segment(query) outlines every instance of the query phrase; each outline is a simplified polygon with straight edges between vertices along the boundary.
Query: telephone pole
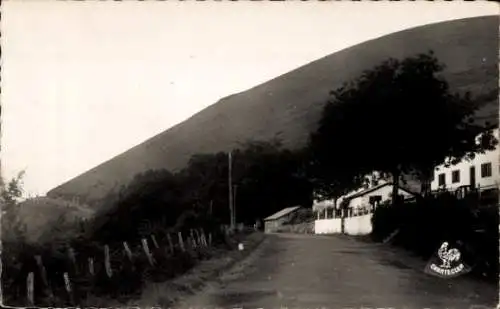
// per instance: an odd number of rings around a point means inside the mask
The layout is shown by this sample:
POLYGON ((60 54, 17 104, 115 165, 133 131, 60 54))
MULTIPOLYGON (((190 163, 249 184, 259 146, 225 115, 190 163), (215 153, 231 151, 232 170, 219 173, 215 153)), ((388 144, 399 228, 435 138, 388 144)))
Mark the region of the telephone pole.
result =
POLYGON ((237 222, 236 217, 236 200, 238 185, 234 185, 234 189, 233 206, 233 220, 236 227, 237 222))
POLYGON ((231 150, 228 154, 228 178, 229 200, 230 220, 230 229, 234 231, 235 226, 234 217, 233 194, 232 189, 232 152, 231 150))

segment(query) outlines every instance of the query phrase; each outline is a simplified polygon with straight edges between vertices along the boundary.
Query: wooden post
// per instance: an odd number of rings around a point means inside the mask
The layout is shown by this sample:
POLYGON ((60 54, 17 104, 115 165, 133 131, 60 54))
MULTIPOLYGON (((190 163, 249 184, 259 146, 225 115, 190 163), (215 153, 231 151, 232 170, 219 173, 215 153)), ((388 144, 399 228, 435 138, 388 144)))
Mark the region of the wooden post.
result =
POLYGON ((208 238, 208 245, 211 246, 212 244, 212 234, 210 231, 208 238))
POLYGON ((203 241, 203 245, 206 247, 208 247, 207 238, 205 235, 205 232, 202 228, 201 233, 201 240, 203 241))
POLYGON ((94 262, 93 258, 90 258, 89 256, 88 260, 89 272, 91 276, 94 276, 95 272, 94 274, 94 262))
POLYGON ((110 279, 112 276, 112 270, 110 261, 109 246, 107 245, 104 246, 105 256, 105 267, 107 275, 110 279))
POLYGON ((154 263, 153 258, 150 251, 148 246, 147 239, 143 238, 142 241, 143 248, 146 255, 151 266, 154 266, 154 263))
POLYGON ((203 235, 203 231, 201 228, 198 234, 199 234, 199 241, 200 245, 206 247, 206 246, 203 235))
POLYGON ((32 272, 30 272, 27 277, 27 283, 26 281, 27 287, 27 299, 29 306, 34 307, 34 273, 32 272))
POLYGON ((192 229, 190 229, 190 236, 193 248, 196 248, 196 241, 194 237, 194 233, 192 229))
POLYGON ((46 269, 45 268, 43 264, 42 258, 40 255, 36 255, 35 258, 37 264, 41 275, 42 281, 45 287, 47 293, 51 301, 53 298, 53 294, 48 282, 46 269))
POLYGON ((204 246, 206 247, 208 246, 204 231, 205 230, 201 229, 201 239, 204 246))
POLYGON ((156 249, 159 249, 159 246, 154 235, 152 233, 151 238, 153 243, 156 249))
POLYGON ((133 261, 131 249, 129 247, 126 241, 123 242, 124 249, 130 262, 132 262, 133 261))
POLYGON ((69 297, 71 303, 74 304, 74 298, 73 296, 71 284, 68 273, 66 272, 65 271, 63 275, 65 283, 65 287, 69 297))
POLYGON ((75 253, 73 248, 72 247, 68 247, 68 255, 69 259, 71 262, 73 270, 76 274, 78 271, 76 261, 75 253))
POLYGON ((180 247, 183 252, 185 251, 185 248, 182 236, 182 233, 180 232, 178 232, 178 238, 180 247))
POLYGON ((198 230, 195 229, 194 232, 195 230, 196 238, 196 242, 198 246, 202 246, 203 245, 202 242, 200 232, 199 234, 198 230))
POLYGON ((170 233, 167 234, 168 245, 169 243, 170 253, 173 254, 174 252, 174 250, 173 241, 172 241, 170 233))

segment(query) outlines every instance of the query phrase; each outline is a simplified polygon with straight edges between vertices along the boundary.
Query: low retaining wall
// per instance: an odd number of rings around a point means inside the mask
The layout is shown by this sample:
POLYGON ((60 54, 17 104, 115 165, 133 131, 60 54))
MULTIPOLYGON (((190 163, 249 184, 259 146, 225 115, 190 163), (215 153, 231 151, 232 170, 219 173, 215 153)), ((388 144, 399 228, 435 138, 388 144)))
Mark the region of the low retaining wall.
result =
MULTIPOLYGON (((366 235, 371 233, 372 229, 372 224, 371 222, 372 214, 350 217, 345 218, 345 234, 350 235, 366 235)), ((332 219, 324 219, 316 220, 314 226, 314 230, 315 234, 338 234, 342 233, 342 227, 341 229, 342 219, 340 218, 336 218, 332 219)))
POLYGON ((368 214, 366 215, 358 216, 354 217, 346 218, 345 223, 345 233, 349 235, 366 235, 371 233, 372 231, 372 224, 371 222, 372 214, 368 214))
POLYGON ((324 219, 316 220, 314 230, 315 234, 340 234, 341 232, 341 220, 340 218, 336 218, 334 219, 324 219))

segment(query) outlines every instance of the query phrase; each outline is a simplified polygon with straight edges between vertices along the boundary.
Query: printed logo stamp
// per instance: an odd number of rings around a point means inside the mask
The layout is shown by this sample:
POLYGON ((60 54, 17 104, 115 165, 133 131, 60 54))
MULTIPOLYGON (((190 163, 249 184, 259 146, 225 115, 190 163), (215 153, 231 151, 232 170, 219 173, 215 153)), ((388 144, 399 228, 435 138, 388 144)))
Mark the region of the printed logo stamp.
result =
POLYGON ((443 242, 437 252, 437 256, 433 257, 429 262, 426 267, 425 272, 442 278, 453 278, 466 273, 470 272, 471 268, 467 264, 462 261, 462 256, 460 251, 456 248, 451 248, 448 242, 443 242))

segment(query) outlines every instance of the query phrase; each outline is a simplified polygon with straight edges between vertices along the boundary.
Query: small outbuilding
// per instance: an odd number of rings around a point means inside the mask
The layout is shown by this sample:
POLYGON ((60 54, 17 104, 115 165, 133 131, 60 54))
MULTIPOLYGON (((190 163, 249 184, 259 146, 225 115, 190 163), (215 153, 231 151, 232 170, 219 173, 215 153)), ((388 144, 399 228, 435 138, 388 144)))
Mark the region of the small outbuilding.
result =
POLYGON ((274 214, 264 219, 265 234, 266 233, 272 233, 278 231, 278 230, 282 225, 290 220, 293 216, 301 207, 299 206, 293 206, 295 207, 291 207, 285 208, 274 214))

